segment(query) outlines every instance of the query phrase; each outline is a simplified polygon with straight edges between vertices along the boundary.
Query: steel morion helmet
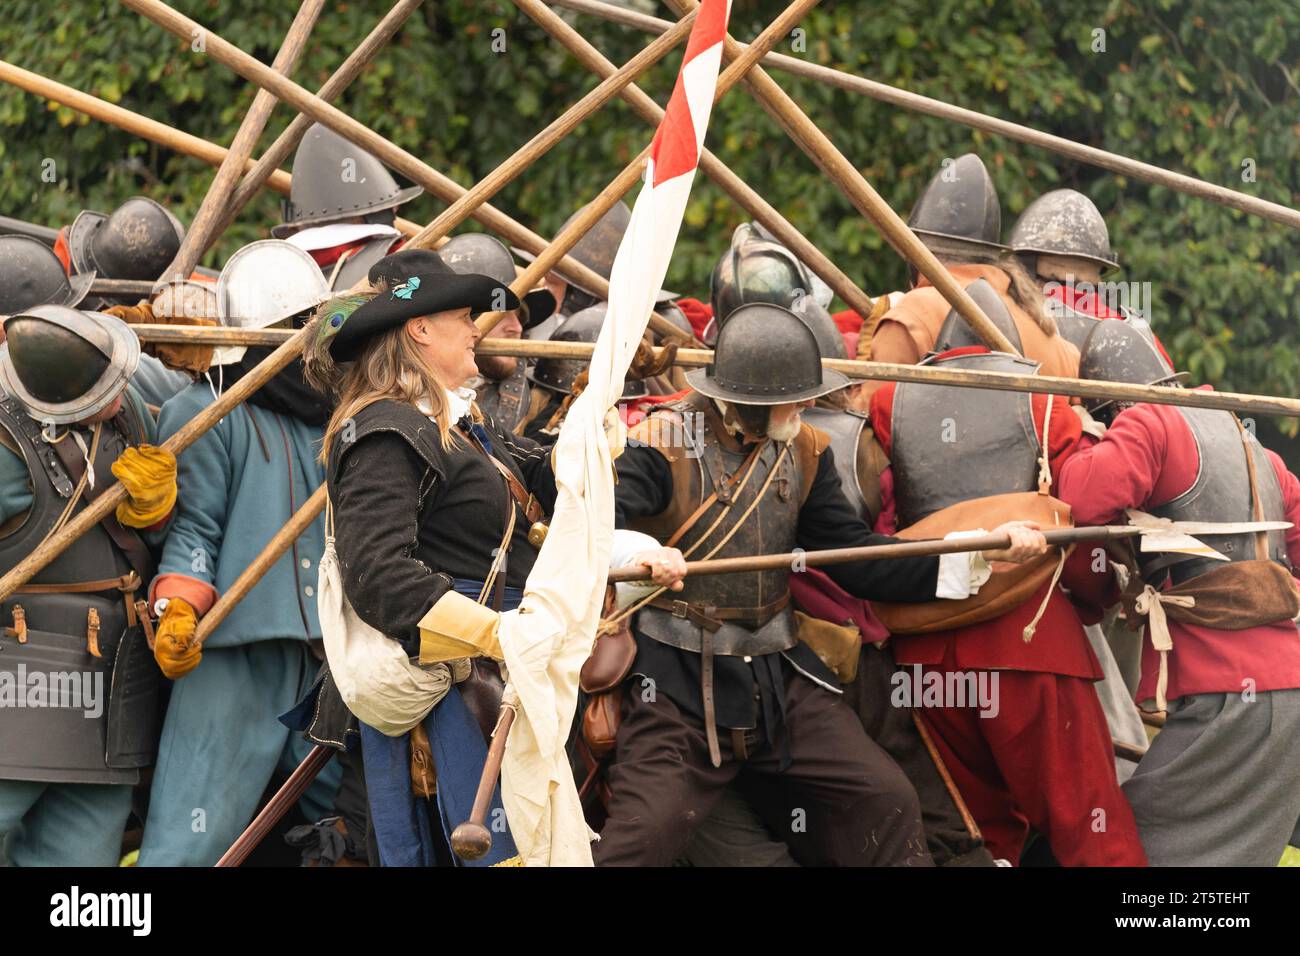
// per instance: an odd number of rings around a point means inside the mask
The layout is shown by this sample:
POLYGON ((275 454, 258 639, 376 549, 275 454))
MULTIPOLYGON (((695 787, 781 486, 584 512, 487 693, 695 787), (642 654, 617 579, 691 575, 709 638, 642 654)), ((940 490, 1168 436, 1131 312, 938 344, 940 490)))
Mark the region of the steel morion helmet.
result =
POLYGON ((74 272, 96 272, 102 278, 130 280, 157 280, 172 262, 179 250, 185 231, 179 220, 168 210, 151 198, 138 196, 128 199, 109 215, 87 210, 79 214, 68 231, 68 246, 74 272))
MULTIPOLYGON (((513 284, 518 274, 513 257, 505 245, 493 237, 480 233, 464 233, 453 237, 436 252, 443 262, 457 273, 486 275, 506 286, 513 284)), ((556 311, 554 296, 546 290, 536 289, 522 296, 524 306, 521 323, 525 329, 534 327, 556 311)))
MULTIPOLYGON (((285 241, 273 239, 256 241, 236 251, 227 262, 217 283, 218 318, 223 325, 234 328, 263 329, 316 307, 331 296, 327 282, 310 254, 285 241)), ((212 364, 222 365, 237 362, 243 357, 246 348, 238 346, 218 349, 212 364)))
POLYGON ((74 307, 85 298, 95 277, 95 272, 78 273, 69 278, 57 256, 50 247, 32 237, 17 235, 0 236, 0 314, 15 314, 39 305, 50 304, 74 307))
MULTIPOLYGON (((1185 373, 1175 372, 1159 352, 1150 329, 1143 320, 1099 320, 1086 339, 1081 354, 1079 378, 1099 381, 1148 385, 1178 384, 1186 377, 1185 373)), ((1094 415, 1104 411, 1103 420, 1115 415, 1117 402, 1107 399, 1085 399, 1086 408, 1094 415)))
POLYGON ((953 241, 951 252, 982 252, 985 256, 1004 251, 1006 247, 1000 243, 1001 216, 998 195, 985 165, 977 155, 968 152, 946 166, 931 178, 911 212, 907 225, 924 240, 933 238, 953 241))

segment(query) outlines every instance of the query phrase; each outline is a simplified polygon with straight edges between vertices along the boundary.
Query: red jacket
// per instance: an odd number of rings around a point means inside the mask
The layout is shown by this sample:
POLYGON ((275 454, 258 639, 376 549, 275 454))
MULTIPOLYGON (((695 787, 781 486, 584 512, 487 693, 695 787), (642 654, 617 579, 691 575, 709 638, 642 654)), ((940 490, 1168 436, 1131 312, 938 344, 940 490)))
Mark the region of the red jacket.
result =
MULTIPOLYGON (((1062 467, 1056 494, 1072 506, 1076 522, 1082 526, 1123 522, 1126 507, 1148 511, 1181 495, 1194 483, 1201 464, 1196 442, 1185 419, 1174 406, 1139 404, 1120 412, 1102 440, 1085 438, 1082 448, 1062 467)), ((1290 620, 1238 631, 1219 630, 1169 621, 1173 647, 1168 659, 1168 699, 1199 693, 1237 693, 1247 688, 1262 691, 1300 687, 1300 633, 1290 620)), ((1286 520, 1297 524, 1286 532, 1287 549, 1293 564, 1300 566, 1300 482, 1271 450, 1267 453, 1282 489, 1286 520)), ((1143 649, 1142 671, 1137 700, 1153 699, 1159 656, 1147 640, 1143 649)))
MULTIPOLYGON (((999 618, 950 631, 894 637, 895 658, 899 664, 942 664, 949 644, 954 650, 949 662, 957 669, 1003 669, 1054 674, 1096 680, 1103 676, 1074 607, 1060 586, 1055 587, 1030 642, 1023 641, 1023 630, 1037 612, 1050 587, 1046 583, 1031 599, 999 618)), ((1078 447, 1081 436, 1080 420, 1063 397, 1033 394, 1031 400, 1036 430, 1041 435, 1049 399, 1053 406, 1049 434, 1049 466, 1054 477, 1078 447)), ((887 454, 892 455, 891 416, 896 383, 887 383, 873 394, 870 417, 877 438, 887 454)), ((887 468, 881 484, 884 503, 876 531, 892 533, 895 512, 892 475, 887 468)), ((1061 583, 1071 584, 1087 554, 1076 551, 1067 562, 1061 583)), ((988 351, 981 347, 973 347, 948 354, 988 351)))

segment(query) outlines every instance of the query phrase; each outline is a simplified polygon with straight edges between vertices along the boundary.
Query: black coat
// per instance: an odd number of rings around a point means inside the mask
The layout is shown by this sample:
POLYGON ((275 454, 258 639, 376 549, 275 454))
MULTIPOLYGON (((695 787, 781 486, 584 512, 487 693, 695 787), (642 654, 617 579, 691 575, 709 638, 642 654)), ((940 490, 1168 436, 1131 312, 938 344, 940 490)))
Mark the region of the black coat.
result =
MULTIPOLYGON (((331 452, 328 473, 329 495, 334 508, 335 544, 347 597, 360 618, 414 652, 419 643, 418 622, 444 593, 453 588, 452 578, 484 581, 503 537, 510 508, 516 509, 516 521, 506 565, 506 586, 522 587, 538 553, 527 539, 530 524, 494 466, 463 437, 450 451, 442 447, 438 426, 411 405, 385 400, 369 406, 356 415, 346 443, 341 438, 331 452)), ((499 429, 490 418, 483 421, 495 457, 509 468, 548 513, 554 505, 555 489, 548 449, 499 429)))

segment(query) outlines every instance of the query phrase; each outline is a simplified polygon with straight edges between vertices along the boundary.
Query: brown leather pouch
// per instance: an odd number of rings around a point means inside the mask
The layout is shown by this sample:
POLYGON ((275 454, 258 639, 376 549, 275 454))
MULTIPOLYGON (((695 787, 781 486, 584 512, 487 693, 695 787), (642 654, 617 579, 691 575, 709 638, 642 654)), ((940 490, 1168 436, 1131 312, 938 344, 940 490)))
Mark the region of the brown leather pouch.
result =
POLYGON ((593 695, 589 700, 583 716, 583 736, 594 758, 601 760, 613 752, 617 734, 621 719, 621 690, 615 689, 593 695))
MULTIPOLYGON (((624 619, 612 629, 606 630, 603 624, 598 632, 591 653, 580 670, 580 687, 585 693, 595 694, 611 690, 619 686, 630 671, 636 656, 636 644, 630 629, 630 617, 624 619)), ((616 613, 616 606, 613 585, 608 585, 606 591, 602 618, 606 619, 616 613)))
MULTIPOLYGON (((1025 602, 1053 577, 1060 559, 1059 548, 1050 548, 1046 554, 1032 561, 1016 565, 1000 563, 994 566, 991 576, 975 595, 959 600, 939 599, 915 603, 870 602, 878 617, 891 634, 908 635, 950 630, 997 618, 1025 602)), ((990 529, 1010 520, 1034 520, 1044 530, 1073 527, 1070 506, 1056 498, 1033 491, 992 496, 958 503, 931 515, 898 533, 897 537, 906 540, 940 539, 950 532, 980 528, 990 529)))
MULTIPOLYGON (((1170 620, 1224 630, 1242 630, 1295 618, 1300 612, 1300 592, 1292 575, 1282 565, 1270 560, 1248 560, 1220 565, 1181 584, 1161 592, 1163 596, 1192 596, 1195 600, 1194 607, 1188 608, 1166 603, 1163 610, 1170 620)), ((1126 619, 1140 623, 1145 619, 1133 608, 1134 591, 1124 595, 1126 619)), ((1133 579, 1141 590, 1141 581, 1135 575, 1133 579)))
POLYGON ((858 627, 851 622, 841 625, 805 614, 794 610, 799 640, 808 645, 818 657, 834 674, 841 683, 848 684, 855 679, 861 654, 862 634, 858 627))
POLYGON ((415 796, 430 800, 436 794, 436 773, 429 738, 422 724, 416 724, 409 733, 410 749, 410 772, 413 792, 415 796))

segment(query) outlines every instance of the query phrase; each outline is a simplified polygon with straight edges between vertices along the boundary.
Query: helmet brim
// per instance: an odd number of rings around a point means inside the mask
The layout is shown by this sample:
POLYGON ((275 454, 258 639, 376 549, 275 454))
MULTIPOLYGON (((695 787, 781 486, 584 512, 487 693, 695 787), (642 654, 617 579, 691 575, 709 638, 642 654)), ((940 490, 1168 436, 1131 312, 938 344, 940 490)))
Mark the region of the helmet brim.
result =
POLYGON ((822 368, 822 382, 818 385, 792 391, 758 395, 730 388, 708 375, 709 368, 700 368, 687 373, 685 377, 688 384, 695 390, 706 397, 739 404, 771 406, 804 401, 817 398, 851 385, 852 381, 842 373, 832 369, 822 368))

